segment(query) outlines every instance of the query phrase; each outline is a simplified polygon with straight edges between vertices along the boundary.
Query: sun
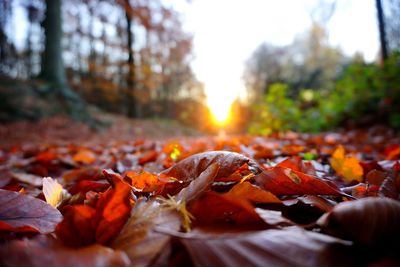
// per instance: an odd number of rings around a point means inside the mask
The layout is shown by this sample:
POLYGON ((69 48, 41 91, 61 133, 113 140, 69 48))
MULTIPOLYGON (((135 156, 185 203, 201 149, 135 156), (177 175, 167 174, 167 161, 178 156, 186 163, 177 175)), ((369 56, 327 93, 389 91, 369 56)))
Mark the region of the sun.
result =
POLYGON ((225 125, 229 122, 231 115, 231 111, 232 101, 231 101, 227 99, 221 99, 210 97, 209 97, 207 102, 208 106, 213 118, 214 123, 220 126, 224 126, 225 125))

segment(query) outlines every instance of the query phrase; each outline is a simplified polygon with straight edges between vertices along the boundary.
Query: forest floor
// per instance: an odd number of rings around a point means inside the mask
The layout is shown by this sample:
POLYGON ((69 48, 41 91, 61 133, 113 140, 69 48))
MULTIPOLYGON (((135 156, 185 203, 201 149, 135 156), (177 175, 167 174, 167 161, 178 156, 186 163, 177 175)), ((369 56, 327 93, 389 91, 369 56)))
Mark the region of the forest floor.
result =
POLYGON ((101 112, 96 111, 94 118, 100 122, 100 126, 96 130, 92 129, 87 125, 73 120, 66 116, 57 116, 46 118, 36 121, 30 121, 24 120, 13 122, 0 124, 0 147, 9 148, 13 146, 38 145, 46 143, 51 144, 67 144, 71 143, 82 144, 108 143, 112 141, 126 141, 144 138, 151 140, 161 140, 173 138, 202 136, 195 130, 184 126, 173 120, 159 119, 131 119, 124 116, 101 112))
POLYGON ((400 136, 392 130, 381 126, 317 134, 281 133, 270 136, 206 136, 169 121, 147 120, 132 120, 112 115, 102 114, 103 121, 115 121, 98 133, 65 117, 48 118, 37 122, 18 122, 0 125, 0 266, 130 266, 333 266, 400 266, 399 241, 400 235, 400 136))

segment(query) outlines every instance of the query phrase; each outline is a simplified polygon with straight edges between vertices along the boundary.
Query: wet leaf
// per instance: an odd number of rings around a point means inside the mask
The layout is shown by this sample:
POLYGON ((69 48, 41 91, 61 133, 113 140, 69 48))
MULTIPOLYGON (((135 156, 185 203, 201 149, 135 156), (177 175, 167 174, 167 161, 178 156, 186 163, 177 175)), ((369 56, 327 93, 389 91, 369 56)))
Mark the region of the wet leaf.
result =
POLYGON ((0 221, 14 228, 27 227, 25 226, 31 227, 42 233, 50 233, 54 231, 55 227, 62 219, 61 213, 50 205, 43 201, 30 196, 10 191, 0 189, 0 221))

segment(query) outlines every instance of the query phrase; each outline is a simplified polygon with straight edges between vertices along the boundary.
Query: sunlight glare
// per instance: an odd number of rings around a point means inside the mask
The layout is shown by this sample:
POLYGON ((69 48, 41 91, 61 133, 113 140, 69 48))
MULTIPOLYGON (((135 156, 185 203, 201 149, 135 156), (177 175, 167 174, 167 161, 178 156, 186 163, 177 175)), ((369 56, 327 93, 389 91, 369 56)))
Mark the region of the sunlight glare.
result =
POLYGON ((208 93, 207 96, 207 104, 213 117, 214 121, 217 125, 223 126, 227 124, 228 123, 230 118, 231 108, 233 100, 226 97, 224 97, 219 94, 212 93, 208 93))

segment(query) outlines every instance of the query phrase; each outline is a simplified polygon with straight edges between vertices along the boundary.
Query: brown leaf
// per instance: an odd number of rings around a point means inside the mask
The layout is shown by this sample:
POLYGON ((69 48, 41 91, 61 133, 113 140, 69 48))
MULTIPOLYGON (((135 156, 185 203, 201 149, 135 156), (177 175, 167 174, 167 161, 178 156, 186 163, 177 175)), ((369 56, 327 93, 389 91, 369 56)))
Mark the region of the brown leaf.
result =
POLYGON ((36 229, 42 233, 50 233, 54 231, 55 227, 62 219, 61 213, 50 205, 43 201, 30 196, 10 191, 0 189, 0 220, 14 228, 16 228, 28 226, 36 229))
POLYGON ((72 266, 77 267, 86 267, 90 266, 101 267, 126 267, 130 265, 130 261, 124 253, 120 251, 115 251, 109 248, 103 247, 99 245, 94 245, 79 249, 71 249, 59 246, 49 246, 46 242, 33 240, 23 239, 25 240, 15 240, 0 247, 0 265, 6 267, 15 267, 19 266, 28 267, 41 267, 45 266, 60 267, 68 267, 72 266))
POLYGON ((183 182, 180 184, 175 186, 175 188, 167 187, 164 193, 175 194, 180 190, 178 189, 185 187, 191 181, 198 176, 212 164, 216 163, 219 168, 218 172, 214 178, 224 178, 228 177, 244 164, 247 164, 256 171, 260 171, 260 170, 256 162, 240 154, 231 152, 221 151, 213 151, 211 152, 206 152, 193 155, 179 162, 175 165, 161 173, 160 176, 168 176, 176 178, 183 182))
POLYGON ((400 218, 400 202, 387 198, 369 197, 353 201, 343 202, 335 206, 331 212, 327 213, 320 218, 317 223, 327 232, 336 236, 352 240, 361 244, 370 246, 388 244, 392 241, 398 241, 400 237, 400 230, 399 226, 400 218))
POLYGON ((18 172, 11 172, 11 177, 21 182, 29 184, 34 186, 39 187, 42 185, 42 177, 35 175, 26 173, 18 172))
POLYGON ((217 267, 227 266, 232 267, 255 266, 276 266, 280 267, 299 266, 352 266, 352 258, 344 254, 343 250, 349 247, 349 243, 343 241, 329 236, 300 229, 296 227, 280 230, 269 230, 250 232, 244 232, 233 234, 211 234, 203 233, 181 234, 179 236, 180 240, 188 251, 193 262, 196 267, 204 266, 217 267))
POLYGON ((181 228, 180 216, 177 212, 169 210, 162 210, 159 202, 155 200, 146 201, 142 200, 137 202, 135 208, 133 209, 131 217, 121 232, 111 245, 112 248, 124 251, 129 257, 133 264, 132 266, 140 267, 149 266, 163 251, 167 249, 171 236, 160 233, 156 230, 157 226, 170 231, 177 231, 181 228))
POLYGON ((214 180, 218 172, 219 168, 220 167, 216 164, 218 163, 213 163, 205 170, 199 175, 199 177, 194 180, 185 188, 180 191, 175 197, 176 201, 181 202, 183 201, 187 203, 195 199, 203 193, 210 185, 214 180))

